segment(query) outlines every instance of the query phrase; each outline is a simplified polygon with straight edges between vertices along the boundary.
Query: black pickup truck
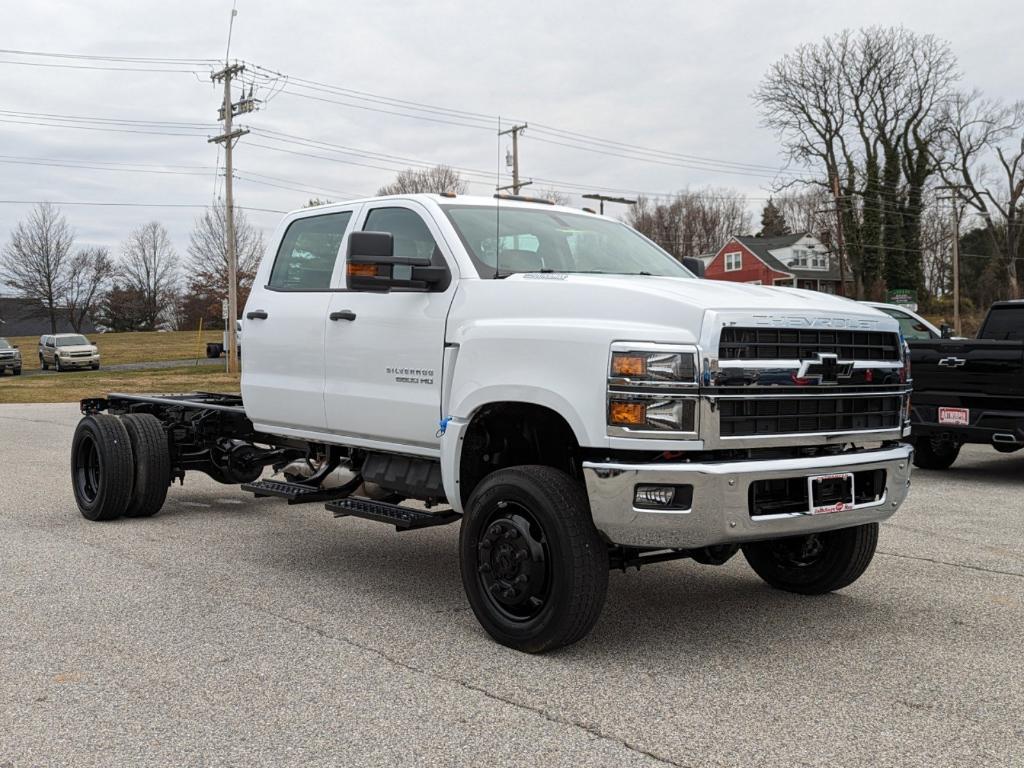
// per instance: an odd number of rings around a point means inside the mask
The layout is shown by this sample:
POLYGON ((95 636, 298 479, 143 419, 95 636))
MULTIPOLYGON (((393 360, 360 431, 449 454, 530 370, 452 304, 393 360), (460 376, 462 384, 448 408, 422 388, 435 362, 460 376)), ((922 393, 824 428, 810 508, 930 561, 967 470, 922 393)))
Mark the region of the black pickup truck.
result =
POLYGON ((952 465, 964 443, 988 444, 999 451, 1009 453, 1024 448, 1024 300, 997 302, 990 309, 976 339, 954 340, 938 339, 915 341, 910 344, 913 382, 912 405, 912 431, 915 448, 915 465, 928 469, 945 469, 952 465))

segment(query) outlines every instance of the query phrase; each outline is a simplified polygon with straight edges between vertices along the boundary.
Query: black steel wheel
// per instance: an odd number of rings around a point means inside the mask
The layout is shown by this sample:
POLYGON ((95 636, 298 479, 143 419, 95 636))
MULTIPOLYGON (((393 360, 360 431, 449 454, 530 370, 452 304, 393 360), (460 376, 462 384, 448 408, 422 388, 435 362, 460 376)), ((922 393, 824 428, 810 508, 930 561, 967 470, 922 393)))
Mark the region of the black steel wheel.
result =
POLYGON ((172 479, 170 456, 167 435, 159 419, 150 414, 131 414, 121 417, 130 440, 134 461, 134 479, 131 497, 123 514, 127 517, 146 517, 154 515, 162 508, 172 479))
POLYGON ((877 544, 879 527, 877 522, 849 528, 806 535, 746 544, 742 548, 744 556, 752 568, 766 583, 781 590, 810 595, 823 594, 843 588, 853 583, 865 572, 873 557, 877 544))
POLYGON ((478 485, 466 506, 460 536, 460 559, 463 583, 473 611, 486 631, 500 644, 535 654, 571 644, 585 636, 596 622, 604 602, 608 578, 608 549, 594 528, 586 496, 581 486, 560 470, 542 466, 523 466, 493 472, 478 485))
POLYGON ((103 413, 84 417, 77 426, 72 444, 71 465, 73 490, 77 505, 82 515, 89 520, 100 521, 115 519, 125 511, 132 493, 134 468, 130 439, 124 426, 118 418, 103 413))
POLYGON ((961 445, 953 441, 924 436, 913 441, 915 450, 913 460, 914 465, 923 469, 941 470, 948 469, 956 460, 960 451, 961 445))

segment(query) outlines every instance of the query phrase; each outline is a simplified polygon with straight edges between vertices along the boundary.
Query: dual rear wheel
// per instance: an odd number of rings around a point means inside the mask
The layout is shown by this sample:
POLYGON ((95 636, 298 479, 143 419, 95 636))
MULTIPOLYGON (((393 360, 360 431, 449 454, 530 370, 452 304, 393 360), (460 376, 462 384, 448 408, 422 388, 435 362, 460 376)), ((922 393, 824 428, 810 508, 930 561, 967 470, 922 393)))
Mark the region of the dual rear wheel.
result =
POLYGON ((170 456, 166 433, 158 419, 150 414, 132 414, 119 417, 105 414, 95 414, 84 417, 79 423, 72 442, 71 463, 73 491, 80 512, 87 519, 95 521, 111 520, 123 516, 142 517, 155 515, 163 505, 171 479, 170 456))

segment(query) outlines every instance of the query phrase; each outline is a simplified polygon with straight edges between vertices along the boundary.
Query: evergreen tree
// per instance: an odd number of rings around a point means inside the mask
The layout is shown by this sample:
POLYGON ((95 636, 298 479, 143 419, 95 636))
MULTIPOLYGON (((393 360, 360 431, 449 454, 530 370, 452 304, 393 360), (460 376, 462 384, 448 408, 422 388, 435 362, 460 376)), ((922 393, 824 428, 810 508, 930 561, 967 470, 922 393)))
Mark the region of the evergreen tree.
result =
POLYGON ((771 237, 784 236, 791 233, 784 216, 781 210, 775 205, 773 200, 770 197, 767 203, 763 210, 761 222, 762 227, 757 237, 771 237))

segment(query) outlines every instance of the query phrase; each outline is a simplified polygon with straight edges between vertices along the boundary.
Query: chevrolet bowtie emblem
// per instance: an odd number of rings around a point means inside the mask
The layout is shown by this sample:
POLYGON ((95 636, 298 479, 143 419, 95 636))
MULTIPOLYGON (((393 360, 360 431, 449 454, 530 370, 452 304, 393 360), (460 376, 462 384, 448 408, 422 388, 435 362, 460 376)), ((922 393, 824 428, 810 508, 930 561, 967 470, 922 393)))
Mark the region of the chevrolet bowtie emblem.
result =
POLYGON ((966 360, 962 358, 952 357, 948 357, 939 360, 937 364, 941 367, 946 367, 953 368, 965 366, 966 360))
POLYGON ((846 379, 852 376, 854 363, 850 361, 839 361, 837 354, 827 353, 817 353, 816 359, 808 360, 802 360, 796 378, 802 381, 816 381, 821 384, 837 384, 840 379, 846 379))

